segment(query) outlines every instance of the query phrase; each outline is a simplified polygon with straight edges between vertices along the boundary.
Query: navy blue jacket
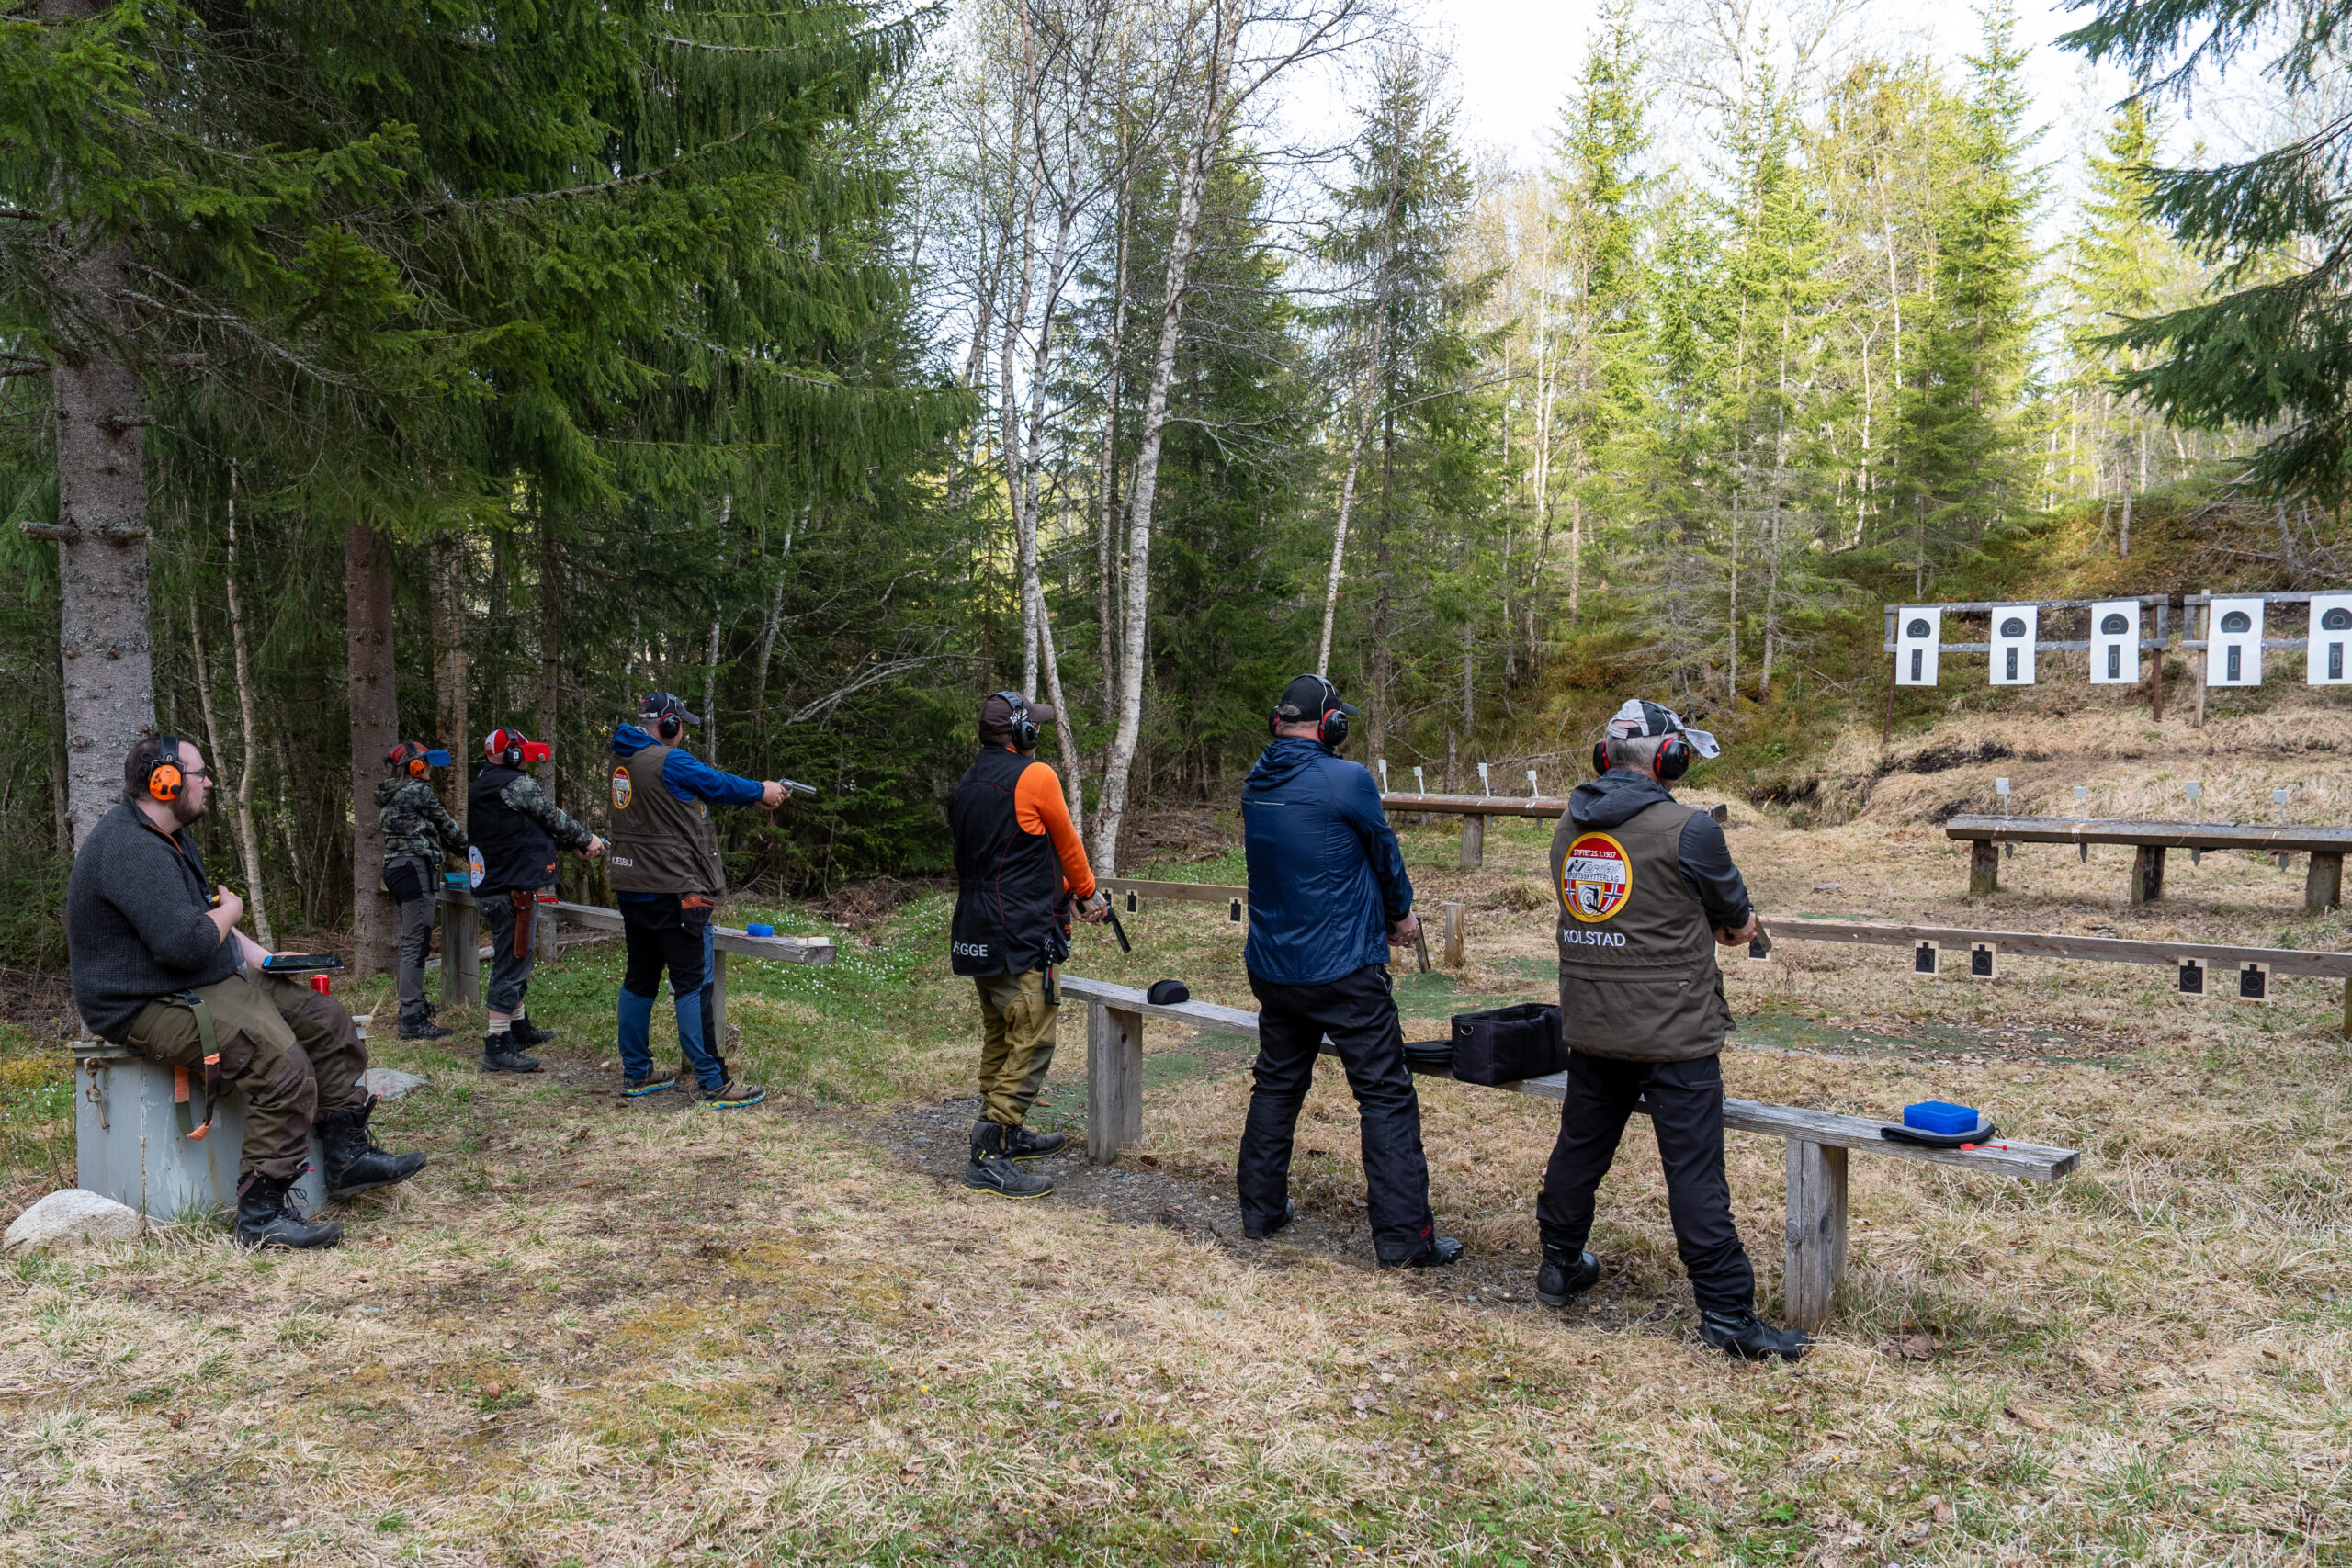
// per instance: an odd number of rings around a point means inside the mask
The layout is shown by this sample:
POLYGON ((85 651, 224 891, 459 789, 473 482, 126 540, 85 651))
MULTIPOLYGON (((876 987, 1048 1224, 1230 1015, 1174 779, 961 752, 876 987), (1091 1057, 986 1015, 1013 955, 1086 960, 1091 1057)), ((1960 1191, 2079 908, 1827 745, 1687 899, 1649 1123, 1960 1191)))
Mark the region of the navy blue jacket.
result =
POLYGON ((1249 974, 1277 985, 1325 984, 1389 958, 1387 928, 1410 911, 1414 892, 1371 773, 1313 739, 1283 736, 1268 745, 1244 784, 1242 812, 1250 896, 1250 928, 1244 956, 1249 974))

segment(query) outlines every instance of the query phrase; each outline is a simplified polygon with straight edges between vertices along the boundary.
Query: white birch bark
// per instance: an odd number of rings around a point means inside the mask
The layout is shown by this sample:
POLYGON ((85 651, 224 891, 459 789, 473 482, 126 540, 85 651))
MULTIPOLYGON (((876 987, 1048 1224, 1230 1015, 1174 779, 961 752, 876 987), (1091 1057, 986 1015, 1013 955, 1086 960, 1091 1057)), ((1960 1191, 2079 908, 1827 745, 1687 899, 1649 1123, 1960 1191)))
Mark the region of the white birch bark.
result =
MULTIPOLYGON (((250 676, 248 643, 237 585, 238 541, 235 474, 232 470, 227 513, 226 598, 232 633, 233 674, 239 705, 242 737, 239 773, 233 791, 235 834, 247 881, 247 905, 260 943, 275 952, 277 944, 266 909, 262 864, 253 807, 253 789, 257 752, 253 685, 250 676)), ((208 728, 211 721, 208 696, 208 728)))

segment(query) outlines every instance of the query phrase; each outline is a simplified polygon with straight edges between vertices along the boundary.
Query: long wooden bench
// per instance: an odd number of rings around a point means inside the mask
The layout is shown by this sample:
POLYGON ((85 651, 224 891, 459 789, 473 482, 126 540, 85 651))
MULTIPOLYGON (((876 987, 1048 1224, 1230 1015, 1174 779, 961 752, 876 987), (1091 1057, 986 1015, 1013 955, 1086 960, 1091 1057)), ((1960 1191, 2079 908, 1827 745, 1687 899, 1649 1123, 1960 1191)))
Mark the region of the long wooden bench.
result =
MULTIPOLYGON (((788 935, 753 936, 741 929, 720 926, 713 930, 713 1016, 722 1044, 725 1039, 728 955, 733 954, 797 964, 819 964, 833 963, 839 954, 836 943, 830 938, 788 935)), ((564 901, 552 906, 559 921, 617 933, 623 927, 620 910, 564 901)))
POLYGON ((1558 798, 1453 795, 1390 793, 1382 795, 1383 807, 1391 813, 1418 812, 1426 815, 1454 815, 1462 817, 1460 866, 1464 871, 1482 867, 1486 819, 1492 816, 1556 818, 1566 813, 1566 800, 1558 798))
POLYGON ((1945 825, 1948 840, 1971 843, 1970 895, 1990 894, 1998 890, 1999 843, 2029 843, 2128 845, 2135 849, 2129 887, 2129 903, 2141 906, 2162 898, 2166 851, 2245 850, 2310 855, 2304 892, 2306 912, 2322 914, 2341 905, 2343 857, 2352 847, 2352 829, 2314 826, 2179 822, 2132 819, 1966 816, 1952 817, 1945 825))
MULTIPOLYGON (((1787 1143, 1784 1290, 1789 1322, 1809 1330, 1827 1320, 1845 1271, 1848 1246, 1848 1154, 1851 1149, 2029 1180, 2055 1181, 2076 1168, 2078 1152, 2007 1140, 1973 1149, 1947 1149, 1886 1140, 1876 1119, 1725 1098, 1725 1123, 1734 1130, 1781 1137, 1787 1143)), ((1058 977, 1062 994, 1088 1005, 1088 1156, 1096 1163, 1108 1163, 1141 1134, 1144 1020, 1151 1016, 1253 1039, 1259 1034, 1256 1012, 1202 1000, 1158 1006, 1134 987, 1064 975, 1058 977)), ((1555 1074, 1497 1088, 1554 1100, 1565 1097, 1565 1074, 1555 1074)))

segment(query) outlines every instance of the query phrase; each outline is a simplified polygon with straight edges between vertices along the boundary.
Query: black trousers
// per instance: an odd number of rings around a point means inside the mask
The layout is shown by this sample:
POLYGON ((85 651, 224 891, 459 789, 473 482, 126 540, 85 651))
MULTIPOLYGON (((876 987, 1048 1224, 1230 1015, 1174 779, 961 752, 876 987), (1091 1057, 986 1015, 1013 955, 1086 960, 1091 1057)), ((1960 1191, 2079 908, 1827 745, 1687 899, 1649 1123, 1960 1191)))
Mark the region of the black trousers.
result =
POLYGON ((1596 1188, 1610 1168, 1635 1100, 1646 1097, 1668 1188, 1669 1211, 1678 1249, 1701 1309, 1735 1312, 1753 1306, 1755 1276, 1731 1214, 1724 1151, 1723 1085, 1718 1055, 1673 1063, 1623 1061, 1571 1052, 1566 1071, 1560 1133, 1547 1168, 1536 1214, 1544 1244, 1575 1252, 1584 1247, 1594 1222, 1596 1188))
POLYGON ((1295 1126, 1326 1033, 1335 1045, 1360 1109, 1362 1161, 1367 1179, 1369 1216, 1377 1258, 1394 1263, 1428 1249, 1435 1233, 1417 1094, 1404 1058, 1402 1034, 1386 973, 1375 964, 1319 986, 1283 986, 1250 976, 1250 987, 1260 1002, 1260 1049, 1253 1070, 1253 1090, 1238 1158, 1237 1182, 1244 1222, 1255 1225, 1276 1221, 1286 1208, 1295 1126))
POLYGON ((646 999, 657 997, 666 970, 673 997, 699 994, 704 1047, 714 1056, 723 1055, 724 1041, 717 1041, 711 938, 713 909, 684 908, 679 895, 664 895, 653 899, 622 899, 619 906, 624 918, 625 963, 622 988, 646 999))

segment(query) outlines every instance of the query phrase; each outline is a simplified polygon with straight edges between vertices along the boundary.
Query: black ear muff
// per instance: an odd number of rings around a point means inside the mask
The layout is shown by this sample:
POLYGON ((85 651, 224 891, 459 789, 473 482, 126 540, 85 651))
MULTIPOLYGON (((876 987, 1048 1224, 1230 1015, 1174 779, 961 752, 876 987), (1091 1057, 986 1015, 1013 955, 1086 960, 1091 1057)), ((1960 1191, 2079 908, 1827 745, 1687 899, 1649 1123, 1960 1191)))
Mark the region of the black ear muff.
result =
POLYGON ((1335 750, 1343 746, 1350 733, 1350 719, 1346 714, 1335 707, 1324 712, 1318 723, 1317 738, 1321 743, 1335 750))
POLYGON ((657 727, 660 737, 666 742, 674 740, 678 737, 682 727, 681 722, 675 715, 666 713, 659 719, 657 727))
POLYGON ((185 777, 178 760, 179 739, 169 735, 160 735, 157 740, 159 751, 147 774, 147 791, 151 798, 160 803, 169 803, 176 800, 184 791, 185 777))
POLYGON ((1607 751, 1607 741, 1595 741, 1591 754, 1591 762, 1592 770, 1597 776, 1606 773, 1609 770, 1607 751))
POLYGON ((1019 694, 1012 691, 1002 691, 994 694, 1004 699, 1010 707, 1012 722, 1010 732, 1017 749, 1023 751, 1034 750, 1041 733, 1039 727, 1031 716, 1027 700, 1019 694))
POLYGON ((1693 755, 1693 750, 1686 738, 1679 732, 1666 736, 1654 759, 1654 773, 1662 782, 1678 781, 1688 773, 1693 755))

